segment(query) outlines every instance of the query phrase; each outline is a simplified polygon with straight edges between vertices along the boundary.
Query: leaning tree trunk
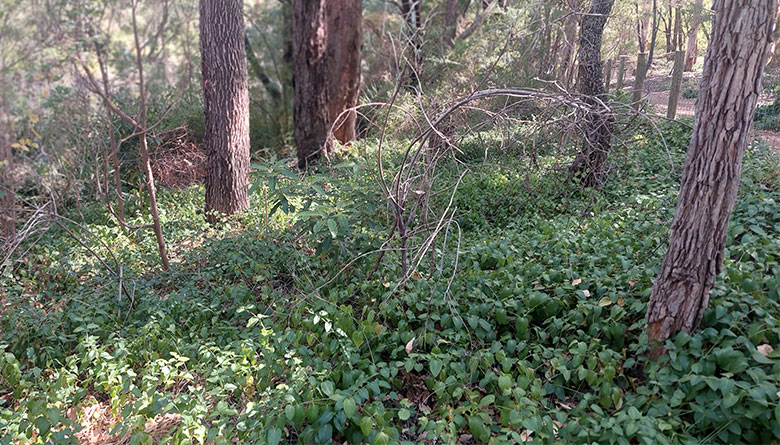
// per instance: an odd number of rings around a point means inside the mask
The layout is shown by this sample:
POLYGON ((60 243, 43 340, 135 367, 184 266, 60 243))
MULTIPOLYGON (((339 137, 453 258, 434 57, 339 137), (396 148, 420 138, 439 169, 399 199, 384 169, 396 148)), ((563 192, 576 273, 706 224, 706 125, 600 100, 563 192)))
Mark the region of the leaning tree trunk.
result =
POLYGON ((605 25, 615 0, 591 0, 591 5, 589 13, 583 17, 580 38, 579 63, 578 81, 583 99, 592 108, 587 117, 587 128, 582 148, 576 157, 572 166, 572 173, 579 178, 584 185, 590 187, 602 185, 606 175, 606 161, 611 142, 613 117, 608 107, 604 105, 606 101, 605 87, 603 81, 603 64, 601 58, 602 37, 605 25))
POLYGON ((329 93, 327 55, 328 37, 327 0, 293 0, 293 68, 294 90, 294 130, 299 168, 305 168, 312 163, 322 154, 327 155, 332 149, 332 140, 330 136, 331 119, 329 109, 329 93))
POLYGON ((697 58, 698 44, 698 31, 701 20, 703 7, 703 0, 697 0, 694 9, 690 30, 688 36, 684 70, 687 72, 692 71, 697 58))
MULTIPOLYGON (((716 0, 712 37, 705 61, 705 66, 696 108, 696 120, 692 137, 683 168, 680 192, 671 231, 669 246, 650 297, 647 314, 648 332, 651 339, 662 342, 678 331, 690 332, 698 326, 708 302, 708 295, 722 266, 728 221, 736 199, 743 157, 748 140, 750 127, 761 88, 761 74, 769 53, 776 7, 776 0, 716 0)), ((656 357, 664 353, 663 346, 658 346, 651 353, 656 357)))
POLYGON ((362 0, 343 0, 328 3, 327 11, 328 29, 327 70, 330 102, 329 113, 332 120, 333 137, 343 144, 350 142, 356 138, 357 111, 353 108, 358 104, 360 89, 360 75, 362 32, 362 0))
POLYGON ((200 0, 200 37, 204 99, 207 170, 205 185, 206 192, 205 201, 208 218, 213 221, 215 212, 227 215, 246 209, 249 205, 247 192, 250 155, 249 138, 249 104, 247 62, 244 37, 243 0, 200 0))

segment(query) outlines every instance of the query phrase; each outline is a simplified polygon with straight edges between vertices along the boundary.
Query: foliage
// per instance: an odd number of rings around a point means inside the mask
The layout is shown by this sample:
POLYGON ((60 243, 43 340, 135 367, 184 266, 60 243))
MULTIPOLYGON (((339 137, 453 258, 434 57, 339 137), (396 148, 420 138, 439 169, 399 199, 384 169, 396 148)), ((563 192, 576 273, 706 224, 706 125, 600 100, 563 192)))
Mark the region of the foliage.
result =
MULTIPOLYGON (((521 165, 513 153, 494 154, 505 170, 488 163, 472 165, 473 173, 459 188, 458 220, 462 233, 457 249, 446 248, 438 280, 413 279, 396 292, 397 256, 390 251, 373 278, 366 278, 375 256, 363 257, 347 267, 346 261, 377 248, 384 235, 372 185, 375 172, 356 157, 326 175, 296 176, 281 162, 256 165, 253 211, 219 229, 204 224, 200 188, 161 193, 161 210, 170 243, 178 246, 171 272, 154 271, 154 242, 117 228, 97 205, 83 209, 90 231, 111 244, 124 271, 122 284, 64 232, 56 230, 32 248, 28 261, 2 280, 5 297, 0 327, 0 383, 4 396, 0 412, 4 441, 69 443, 84 423, 86 408, 96 404, 107 406, 117 422, 114 434, 131 434, 134 442, 148 440, 143 423, 165 413, 180 415, 180 425, 169 432, 171 442, 318 443, 413 443, 438 438, 453 444, 466 434, 478 442, 517 443, 530 436, 539 443, 628 443, 769 442, 780 437, 777 396, 780 366, 776 353, 762 354, 756 347, 780 344, 778 292, 780 245, 780 184, 772 172, 777 159, 755 143, 746 158, 741 197, 730 226, 727 258, 699 332, 679 335, 668 342, 669 356, 661 364, 645 359, 644 312, 675 201, 679 169, 670 174, 669 161, 681 162, 690 132, 684 124, 667 123, 662 126, 665 146, 654 132, 638 138, 618 179, 601 192, 579 191, 564 201, 555 192, 514 186, 521 165), (328 237, 339 242, 340 249, 318 249, 328 237)), ((531 178, 541 186, 547 178, 531 178)))

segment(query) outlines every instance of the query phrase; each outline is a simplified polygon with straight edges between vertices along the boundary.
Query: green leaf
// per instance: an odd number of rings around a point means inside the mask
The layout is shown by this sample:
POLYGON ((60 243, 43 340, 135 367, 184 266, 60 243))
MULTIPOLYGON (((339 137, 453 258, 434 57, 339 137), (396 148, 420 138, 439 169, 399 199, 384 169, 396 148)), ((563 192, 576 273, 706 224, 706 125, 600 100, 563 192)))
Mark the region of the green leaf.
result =
POLYGON ((328 219, 327 221, 327 225, 332 237, 336 238, 338 234, 338 225, 336 220, 332 219, 328 219))
POLYGON ((431 375, 436 378, 440 373, 442 369, 443 365, 443 364, 442 360, 434 358, 432 358, 429 363, 431 375))
POLYGON ((325 396, 330 397, 333 395, 334 391, 334 383, 330 381, 325 381, 321 383, 320 388, 322 391, 325 396))
POLYGON ((403 421, 405 421, 409 419, 411 414, 409 410, 404 408, 403 408, 399 410, 398 415, 399 419, 403 421))
POLYGON ((509 376, 503 375, 498 379, 498 384, 501 391, 505 391, 511 388, 512 386, 512 380, 509 376))
POLYGON ((333 429, 330 423, 325 423, 318 428, 316 440, 319 443, 332 443, 332 437, 333 429))
POLYGON ((365 416, 361 418, 360 423, 360 428, 363 435, 367 437, 370 433, 373 425, 373 421, 371 417, 369 416, 365 416))
POLYGON ((288 405, 286 406, 285 407, 285 415, 286 417, 289 421, 293 421, 295 414, 295 409, 292 405, 288 405))
POLYGON ((350 398, 346 398, 343 402, 343 408, 345 413, 347 417, 351 419, 355 414, 357 411, 357 405, 354 399, 350 398))
POLYGON ((282 432, 278 427, 273 427, 268 430, 267 435, 267 443, 270 445, 277 445, 280 443, 282 436, 282 432))
POLYGON ((474 437, 480 441, 485 442, 489 441, 490 432, 483 422, 482 418, 476 416, 468 417, 468 423, 469 429, 471 433, 474 437))
POLYGON ((390 437, 384 432, 379 432, 376 437, 374 441, 374 445, 388 445, 390 440, 390 437))

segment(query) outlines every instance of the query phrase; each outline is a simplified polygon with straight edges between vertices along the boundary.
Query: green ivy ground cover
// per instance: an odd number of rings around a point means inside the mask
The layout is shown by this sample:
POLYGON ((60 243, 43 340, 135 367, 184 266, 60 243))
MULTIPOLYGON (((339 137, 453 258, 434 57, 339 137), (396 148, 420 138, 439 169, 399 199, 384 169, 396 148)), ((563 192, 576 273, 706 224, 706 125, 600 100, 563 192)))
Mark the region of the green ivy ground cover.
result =
POLYGON ((400 267, 390 253, 373 279, 366 278, 376 257, 369 256, 336 275, 352 258, 381 244, 388 228, 373 179, 358 163, 306 190, 323 197, 309 206, 291 177, 268 189, 268 166, 251 213, 217 231, 204 225, 199 189, 162 193, 162 218, 176 260, 170 273, 157 269, 153 236, 119 230, 99 206, 83 209, 91 234, 79 231, 105 255, 96 238, 109 242, 123 268, 123 285, 65 233, 55 231, 35 245, 13 276, 2 278, 4 296, 0 327, 0 443, 71 443, 82 426, 84 408, 97 403, 109 407, 118 421, 112 433, 142 444, 153 438, 143 430, 146 421, 164 413, 180 414, 180 423, 162 440, 168 443, 516 443, 527 440, 539 443, 770 443, 780 439, 780 354, 767 348, 780 346, 780 185, 777 158, 759 144, 750 145, 738 204, 730 224, 724 273, 718 279, 700 330, 668 341, 668 357, 658 364, 647 360, 643 318, 649 293, 663 254, 689 131, 672 123, 663 129, 670 152, 652 135, 620 158, 618 173, 603 192, 581 191, 565 198, 534 194, 517 185, 523 177, 521 161, 503 154, 501 170, 475 163, 456 196, 461 247, 449 242, 438 280, 415 279, 393 294, 400 267), (264 209, 269 192, 292 211, 271 213, 268 228, 264 209))

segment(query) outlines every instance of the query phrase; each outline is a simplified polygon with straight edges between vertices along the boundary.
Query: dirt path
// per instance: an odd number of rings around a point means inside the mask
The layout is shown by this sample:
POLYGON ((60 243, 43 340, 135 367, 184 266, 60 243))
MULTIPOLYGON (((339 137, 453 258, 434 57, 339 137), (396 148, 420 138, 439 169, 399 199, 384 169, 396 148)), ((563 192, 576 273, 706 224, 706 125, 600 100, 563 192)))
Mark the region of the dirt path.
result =
MULTIPOLYGON (((646 90, 649 90, 647 97, 658 115, 666 116, 669 98, 669 90, 670 76, 654 74, 648 77, 646 84, 646 90)), ((759 137, 770 147, 776 152, 780 154, 780 133, 766 130, 754 130, 754 137, 759 137)), ((695 107, 696 99, 680 97, 678 102, 677 117, 693 117, 695 113, 695 107)), ((686 75, 683 82, 682 92, 687 88, 698 87, 700 73, 693 75, 686 75)))

